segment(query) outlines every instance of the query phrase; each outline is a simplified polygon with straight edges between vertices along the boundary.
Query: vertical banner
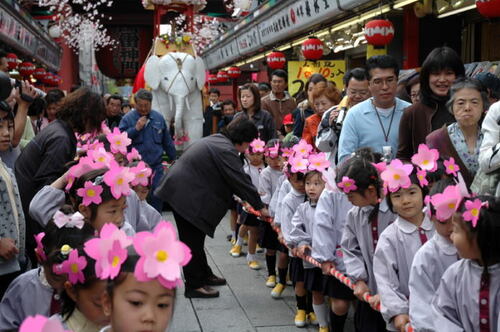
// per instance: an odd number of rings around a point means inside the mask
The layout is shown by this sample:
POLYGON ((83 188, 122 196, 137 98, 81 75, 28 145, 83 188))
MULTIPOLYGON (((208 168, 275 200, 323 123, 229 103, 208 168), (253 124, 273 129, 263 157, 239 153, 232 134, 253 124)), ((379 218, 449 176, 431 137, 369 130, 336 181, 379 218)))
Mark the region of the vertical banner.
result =
POLYGON ((320 61, 288 61, 288 91, 293 96, 305 90, 305 84, 310 76, 315 73, 320 73, 329 81, 335 83, 336 87, 341 90, 343 89, 343 79, 346 69, 346 65, 344 60, 324 60, 320 61))

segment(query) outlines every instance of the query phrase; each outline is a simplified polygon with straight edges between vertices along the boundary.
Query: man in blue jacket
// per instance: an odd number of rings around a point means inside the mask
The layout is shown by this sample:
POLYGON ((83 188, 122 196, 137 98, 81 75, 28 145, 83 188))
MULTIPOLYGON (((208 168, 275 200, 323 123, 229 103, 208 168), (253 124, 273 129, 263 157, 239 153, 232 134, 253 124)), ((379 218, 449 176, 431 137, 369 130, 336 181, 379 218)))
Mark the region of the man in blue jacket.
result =
POLYGON ((125 115, 121 121, 119 127, 120 131, 126 131, 129 137, 132 141, 132 147, 136 148, 141 155, 143 161, 147 163, 153 171, 152 189, 148 201, 155 209, 161 212, 162 205, 162 201, 152 194, 158 185, 163 175, 162 156, 164 151, 171 161, 175 159, 176 155, 175 147, 163 116, 158 112, 151 109, 152 99, 152 93, 142 88, 135 94, 136 108, 125 115))

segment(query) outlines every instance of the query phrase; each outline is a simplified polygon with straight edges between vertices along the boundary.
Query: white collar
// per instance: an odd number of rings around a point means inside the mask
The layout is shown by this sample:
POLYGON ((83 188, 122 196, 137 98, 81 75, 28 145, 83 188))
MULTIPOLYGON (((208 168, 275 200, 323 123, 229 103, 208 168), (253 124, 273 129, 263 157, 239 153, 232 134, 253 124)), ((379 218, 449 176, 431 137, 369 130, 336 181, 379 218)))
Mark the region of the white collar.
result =
POLYGON ((438 233, 436 232, 434 236, 435 241, 437 246, 442 250, 445 255, 449 256, 453 256, 457 255, 457 250, 453 243, 438 233))
MULTIPOLYGON (((389 209, 386 198, 385 198, 380 202, 379 207, 379 211, 386 213, 389 209)), ((368 214, 374 209, 374 206, 372 205, 368 205, 360 208, 363 213, 368 214)), ((368 222, 370 221, 366 218, 365 217, 366 222, 368 222)))
POLYGON ((44 269, 41 265, 38 270, 38 277, 41 284, 48 289, 53 290, 53 289, 50 284, 49 284, 47 280, 44 271, 44 269))
MULTIPOLYGON (((405 233, 410 234, 416 231, 418 231, 419 228, 410 222, 406 220, 400 216, 398 216, 395 222, 396 225, 399 229, 405 233)), ((429 218, 425 213, 424 215, 424 219, 420 227, 426 231, 430 231, 433 229, 433 225, 429 218)))

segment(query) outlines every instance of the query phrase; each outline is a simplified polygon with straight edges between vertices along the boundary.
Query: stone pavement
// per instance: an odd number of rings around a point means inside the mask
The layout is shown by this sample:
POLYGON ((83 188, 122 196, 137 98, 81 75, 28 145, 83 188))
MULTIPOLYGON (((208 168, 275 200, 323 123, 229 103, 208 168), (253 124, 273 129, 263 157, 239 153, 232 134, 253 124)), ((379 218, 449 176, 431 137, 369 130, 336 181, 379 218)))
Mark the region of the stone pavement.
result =
MULTIPOLYGON (((257 254, 262 269, 258 271, 251 270, 246 266, 246 257, 234 258, 229 255, 230 245, 225 236, 230 233, 227 215, 217 229, 214 239, 207 237, 206 246, 207 256, 214 273, 227 279, 228 284, 217 288, 220 292, 220 297, 215 299, 187 299, 183 296, 184 290, 178 289, 174 318, 169 332, 260 332, 317 331, 317 327, 296 328, 293 323, 295 312, 295 297, 291 286, 287 287, 283 294, 283 298, 278 300, 271 298, 270 293, 271 289, 265 286, 266 274, 264 254, 257 254)), ((346 325, 346 332, 354 331, 351 318, 346 325)), ((174 220, 171 214, 167 213, 167 220, 174 220)))

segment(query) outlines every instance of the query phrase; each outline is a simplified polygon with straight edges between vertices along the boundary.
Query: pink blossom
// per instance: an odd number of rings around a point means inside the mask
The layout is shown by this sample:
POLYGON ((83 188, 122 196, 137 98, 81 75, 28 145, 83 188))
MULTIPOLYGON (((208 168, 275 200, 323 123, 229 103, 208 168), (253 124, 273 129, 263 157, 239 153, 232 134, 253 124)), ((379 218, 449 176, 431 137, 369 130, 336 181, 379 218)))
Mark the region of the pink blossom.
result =
POLYGON ((446 173, 448 174, 452 174, 456 177, 458 172, 460 171, 460 167, 456 164, 454 158, 452 157, 450 157, 450 159, 444 161, 444 165, 446 169, 446 173))
POLYGON ((430 149, 426 144, 420 144, 418 148, 418 153, 412 156, 411 160, 413 164, 417 165, 419 167, 423 170, 427 171, 432 172, 436 171, 438 165, 437 161, 439 158, 439 154, 438 150, 434 149, 430 149))
POLYGON ((264 153, 265 149, 265 142, 258 138, 256 139, 255 139, 250 143, 251 151, 254 153, 264 153))
POLYGON ((411 186, 411 181, 409 177, 413 170, 413 165, 409 164, 403 164, 399 159, 393 159, 387 167, 385 171, 381 173, 381 178, 387 185, 389 192, 395 192, 402 188, 407 188, 411 186))
POLYGON ((104 120, 101 124, 101 130, 104 135, 108 135, 111 134, 111 130, 110 129, 105 122, 104 120))
POLYGON ((388 165, 384 162, 381 162, 377 163, 371 163, 376 169, 379 174, 385 171, 387 166, 388 165))
POLYGON ((48 318, 44 316, 40 315, 34 316, 28 316, 22 323, 19 329, 19 332, 72 332, 68 330, 65 330, 60 321, 56 318, 48 318))
POLYGON ((182 283, 181 274, 181 267, 186 265, 191 258, 191 250, 183 243, 177 240, 176 232, 171 223, 162 220, 155 228, 153 232, 143 232, 137 233, 133 240, 134 247, 140 257, 136 265, 134 273, 138 281, 148 281, 156 278, 165 288, 173 288, 182 283))
POLYGON ((266 156, 270 157, 271 158, 277 158, 279 156, 279 152, 280 148, 279 147, 279 143, 277 143, 272 147, 266 148, 266 156))
POLYGON ((342 181, 337 184, 338 187, 343 190, 343 192, 347 194, 348 193, 352 191, 356 191, 358 189, 355 183, 355 180, 352 179, 346 176, 343 176, 342 181))
POLYGON ((99 148, 91 150, 88 151, 88 156, 93 160, 97 167, 104 168, 110 167, 109 166, 110 162, 114 159, 113 155, 108 152, 103 148, 105 147, 99 147, 99 148))
POLYGON ((282 148, 282 156, 285 158, 289 158, 293 154, 293 150, 289 148, 282 148))
POLYGON ((443 193, 434 194, 431 198, 431 202, 434 207, 436 211, 436 218, 441 221, 445 221, 449 219, 458 208, 463 197, 460 192, 460 188, 455 185, 446 187, 443 193))
POLYGON ((466 210, 463 215, 463 217, 465 221, 469 221, 471 222, 473 227, 475 228, 479 219, 480 211, 481 208, 483 203, 480 199, 475 199, 474 201, 468 200, 465 202, 465 206, 466 210))
POLYGON ((132 147, 131 152, 128 153, 127 156, 126 155, 128 161, 131 162, 135 160, 140 160, 142 159, 141 156, 137 150, 138 149, 133 148, 132 147))
POLYGON ((299 154, 300 155, 295 155, 289 158, 288 163, 290 164, 292 173, 298 173, 300 172, 305 174, 307 171, 307 167, 309 162, 308 159, 303 158, 303 156, 299 154))
POLYGON ((44 246, 42 242, 43 238, 44 238, 45 234, 44 232, 37 233, 39 234, 34 235, 35 240, 37 245, 35 249, 35 252, 41 261, 42 262, 46 261, 47 258, 44 250, 44 246))
POLYGON ((428 181, 426 177, 427 173, 425 170, 421 169, 420 168, 417 172, 417 177, 419 181, 421 187, 428 186, 428 181))
POLYGON ((315 171, 322 172, 326 170, 326 169, 330 167, 330 163, 326 157, 326 154, 323 152, 315 154, 310 154, 308 159, 309 163, 308 168, 309 171, 315 171))
POLYGON ((123 195, 127 196, 130 192, 130 183, 135 179, 135 175, 126 167, 114 166, 104 174, 104 182, 110 187, 112 195, 115 199, 119 199, 123 195))
POLYGON ((128 137, 127 133, 125 132, 120 132, 120 131, 116 126, 111 133, 106 136, 108 141, 109 141, 112 154, 113 153, 121 153, 124 155, 128 154, 127 153, 127 146, 131 144, 131 140, 128 137))
POLYGON ((132 186, 142 185, 143 186, 148 186, 149 182, 149 178, 152 174, 152 170, 148 167, 147 167, 145 163, 141 161, 142 162, 139 162, 137 166, 130 168, 130 170, 135 176, 134 180, 131 181, 132 186))
POLYGON ((104 280, 108 278, 113 279, 119 274, 121 266, 128 256, 127 247, 132 244, 132 240, 121 230, 115 225, 111 223, 106 223, 101 229, 99 238, 95 238, 87 241, 84 246, 85 253, 96 261, 95 266, 96 276, 104 280))
POLYGON ((292 149, 295 153, 295 155, 301 156, 306 158, 313 149, 313 146, 307 143, 307 141, 303 139, 301 139, 298 144, 294 145, 292 148, 292 149))
POLYGON ((73 284, 79 283, 84 283, 85 279, 82 271, 87 265, 87 261, 85 257, 78 255, 78 250, 72 249, 69 254, 68 259, 61 263, 59 267, 53 266, 53 272, 57 274, 68 274, 68 280, 73 284))
POLYGON ((94 204, 99 205, 102 201, 101 194, 103 191, 103 189, 101 185, 95 185, 90 181, 86 181, 83 188, 79 188, 77 191, 78 196, 83 198, 83 202, 82 202, 85 206, 89 206, 90 204, 94 204))

